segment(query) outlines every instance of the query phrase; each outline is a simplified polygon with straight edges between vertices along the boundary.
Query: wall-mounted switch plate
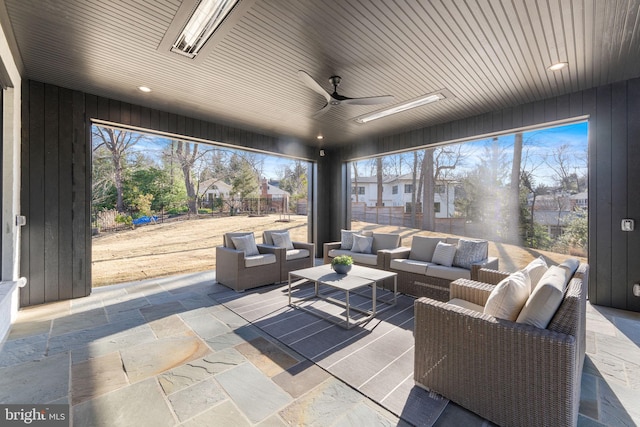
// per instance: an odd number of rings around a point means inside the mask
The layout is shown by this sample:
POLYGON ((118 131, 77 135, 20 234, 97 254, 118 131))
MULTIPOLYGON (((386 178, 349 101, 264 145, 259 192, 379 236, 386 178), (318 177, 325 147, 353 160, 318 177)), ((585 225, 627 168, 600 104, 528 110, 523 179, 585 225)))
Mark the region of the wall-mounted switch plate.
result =
POLYGON ((623 219, 621 223, 621 227, 622 231, 633 231, 634 229, 634 220, 632 219, 623 219))
POLYGON ((640 284, 634 284, 633 287, 633 295, 637 297, 640 297, 640 284))

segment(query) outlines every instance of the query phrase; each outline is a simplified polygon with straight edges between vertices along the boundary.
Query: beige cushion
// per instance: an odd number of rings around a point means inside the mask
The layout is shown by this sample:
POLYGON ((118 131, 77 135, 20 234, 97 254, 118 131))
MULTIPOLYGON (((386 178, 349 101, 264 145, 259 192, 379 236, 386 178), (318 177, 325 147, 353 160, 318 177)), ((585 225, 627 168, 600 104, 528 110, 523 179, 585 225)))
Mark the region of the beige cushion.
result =
POLYGON ((310 254, 309 250, 305 249, 292 249, 286 251, 286 261, 298 259, 307 258, 311 255, 310 254))
POLYGON ((529 263, 523 270, 527 271, 529 275, 531 284, 530 289, 530 294, 534 290, 540 279, 548 269, 547 263, 542 256, 540 256, 529 263))
POLYGON ((281 233, 280 232, 276 233, 276 232, 271 233, 272 240, 275 246, 286 248, 288 250, 295 249, 292 242, 288 231, 281 233))
POLYGON ((455 298, 448 301, 448 304, 454 305, 462 308, 472 310, 481 313, 483 313, 484 307, 465 300, 463 299, 455 298))
POLYGON ((377 265, 377 254, 352 253, 351 254, 352 258, 354 262, 358 264, 373 265, 377 265))
POLYGON ((477 240, 459 239, 453 261, 454 266, 470 269, 472 265, 486 259, 488 255, 488 242, 484 240, 477 240))
POLYGON ((564 297, 565 285, 565 270, 557 266, 551 266, 542 277, 539 281, 536 287, 527 300, 522 310, 517 318, 516 322, 532 325, 541 328, 546 328, 560 305, 564 297))
POLYGON ((234 245, 236 250, 240 250, 244 252, 245 256, 249 256, 258 255, 259 253, 253 234, 247 234, 249 235, 230 237, 234 245))
POLYGON ((360 253, 371 254, 371 252, 373 241, 373 237, 369 237, 357 234, 353 234, 353 245, 351 251, 356 253, 360 253))
POLYGON ((421 274, 426 275, 427 267, 432 264, 427 262, 410 259, 392 259, 390 263, 390 268, 393 269, 417 274, 421 274))
POLYGON ((377 233, 372 233, 373 240, 371 252, 375 254, 378 250, 387 249, 392 249, 397 248, 400 244, 401 238, 399 234, 377 233))
POLYGON ((433 257, 434 252, 438 243, 443 239, 435 237, 413 236, 412 243, 409 258, 415 260, 422 261, 431 262, 433 257))
POLYGON ((431 262, 449 267, 451 267, 455 255, 456 245, 439 242, 436 246, 431 262))
POLYGON ((341 255, 348 255, 350 256, 354 254, 350 250, 334 249, 333 249, 328 252, 329 257, 333 257, 331 258, 341 255))
POLYGON ((557 266, 564 269, 562 270, 565 270, 565 284, 567 284, 571 278, 575 273, 580 263, 578 259, 574 258, 569 258, 562 263, 557 266))
POLYGON ((518 318, 518 315, 529 297, 530 279, 526 271, 522 270, 509 275, 495 286, 488 298, 484 308, 484 313, 499 318, 514 321, 518 318))
POLYGON ((276 255, 268 253, 270 254, 263 254, 251 256, 247 256, 245 259, 245 267, 249 268, 250 267, 255 267, 257 266, 271 264, 276 262, 276 255))
POLYGON ((426 275, 430 276, 443 279, 447 279, 452 281, 460 278, 469 279, 471 278, 471 271, 467 269, 452 266, 450 267, 434 264, 429 264, 426 275))

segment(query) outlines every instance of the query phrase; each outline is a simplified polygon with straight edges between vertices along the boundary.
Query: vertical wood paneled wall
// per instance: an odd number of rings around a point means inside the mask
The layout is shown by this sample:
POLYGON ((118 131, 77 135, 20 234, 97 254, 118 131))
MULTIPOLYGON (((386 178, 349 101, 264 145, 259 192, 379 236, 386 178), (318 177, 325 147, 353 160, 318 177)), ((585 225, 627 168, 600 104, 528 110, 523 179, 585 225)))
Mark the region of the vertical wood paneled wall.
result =
POLYGON ((435 143, 471 138, 482 135, 589 115, 589 262, 590 266, 589 289, 589 300, 595 304, 636 311, 640 311, 640 298, 632 295, 632 285, 640 282, 640 186, 640 120, 640 79, 635 79, 561 96, 418 130, 375 139, 356 141, 342 150, 343 161, 362 157, 435 143), (634 218, 639 225, 635 232, 621 232, 620 223, 622 218, 634 218))
POLYGON ((295 140, 273 137, 104 98, 33 81, 24 81, 22 89, 22 132, 21 205, 22 213, 27 216, 27 225, 22 228, 20 273, 28 279, 27 286, 21 289, 21 306, 25 306, 85 296, 91 293, 91 226, 90 213, 91 191, 91 118, 180 135, 225 143, 248 148, 313 160, 317 151, 295 140))

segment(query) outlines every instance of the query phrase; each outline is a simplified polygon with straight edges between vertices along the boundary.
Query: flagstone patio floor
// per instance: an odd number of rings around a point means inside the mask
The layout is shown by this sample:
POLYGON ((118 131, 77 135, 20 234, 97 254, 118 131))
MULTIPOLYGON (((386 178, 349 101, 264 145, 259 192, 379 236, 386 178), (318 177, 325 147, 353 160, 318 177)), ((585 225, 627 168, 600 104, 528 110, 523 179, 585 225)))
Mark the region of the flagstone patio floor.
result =
MULTIPOLYGON (((273 426, 299 425, 320 426, 388 426, 409 424, 257 328, 216 300, 216 293, 229 291, 215 282, 215 271, 96 288, 89 297, 22 309, 0 353, 0 403, 71 404, 72 426, 273 426)), ((640 314, 589 305, 587 323, 587 355, 582 382, 582 394, 579 425, 640 425, 640 314)), ((492 425, 486 421, 450 402, 434 425, 492 425)))

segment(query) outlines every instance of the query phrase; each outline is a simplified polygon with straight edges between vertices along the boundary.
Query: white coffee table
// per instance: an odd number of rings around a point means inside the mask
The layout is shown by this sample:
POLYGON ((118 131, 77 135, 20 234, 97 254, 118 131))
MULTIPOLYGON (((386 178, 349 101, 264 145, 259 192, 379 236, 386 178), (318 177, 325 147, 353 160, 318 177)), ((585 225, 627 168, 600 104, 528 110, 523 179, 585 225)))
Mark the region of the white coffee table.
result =
POLYGON ((288 289, 289 305, 295 308, 301 309, 340 325, 345 325, 347 329, 372 319, 375 315, 396 305, 397 301, 397 274, 392 272, 354 265, 349 273, 345 275, 335 273, 329 264, 325 265, 292 271, 288 275, 288 289), (345 320, 336 321, 331 317, 322 315, 316 310, 310 310, 300 303, 316 298, 323 299, 341 307, 345 308, 345 320), (389 278, 394 278, 393 299, 382 299, 376 295, 377 283, 389 278), (292 302, 292 289, 308 282, 314 282, 314 294, 292 302), (371 300, 371 309, 361 309, 350 304, 350 296, 352 292, 371 300), (327 296, 318 291, 321 284, 335 290, 344 291, 346 296, 344 301, 327 296), (365 317, 355 319, 349 314, 352 310, 364 314, 365 317), (371 295, 356 292, 356 290, 371 286, 371 295), (379 305, 384 306, 379 309, 379 305))

